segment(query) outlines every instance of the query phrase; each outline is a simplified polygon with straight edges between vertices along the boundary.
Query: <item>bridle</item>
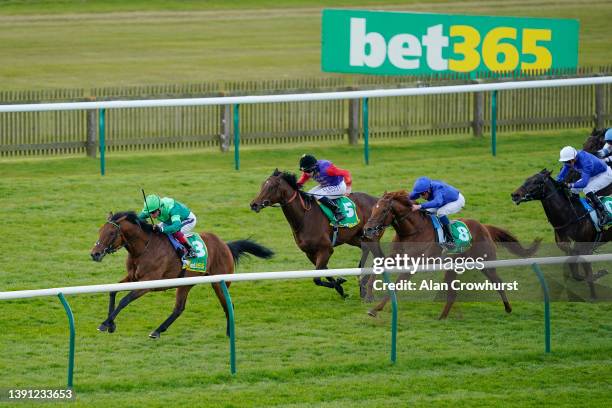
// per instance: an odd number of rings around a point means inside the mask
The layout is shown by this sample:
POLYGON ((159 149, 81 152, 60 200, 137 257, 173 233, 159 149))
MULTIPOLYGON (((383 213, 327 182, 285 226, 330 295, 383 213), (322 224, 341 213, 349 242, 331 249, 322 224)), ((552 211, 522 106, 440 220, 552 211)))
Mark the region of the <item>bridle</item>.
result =
MULTIPOLYGON (((389 206, 383 210, 381 218, 383 221, 372 227, 368 229, 377 234, 383 232, 392 225, 399 227, 399 223, 405 219, 411 214, 412 210, 409 208, 406 214, 394 214, 392 206, 390 201, 389 206), (389 212, 392 212, 392 220, 390 224, 384 225, 384 220, 388 217, 389 212)), ((410 233, 406 234, 406 236, 414 235, 420 232, 420 229, 416 229, 416 230, 410 233)))
MULTIPOLYGON (((111 254, 117 251, 123 247, 127 245, 127 241, 121 231, 120 225, 110 220, 105 223, 111 225, 116 228, 113 232, 112 239, 110 240, 110 244, 103 249, 103 254, 111 254), (114 243, 119 235, 121 239, 124 243, 116 247, 113 247, 113 243, 114 243)), ((100 244, 99 239, 96 243, 96 246, 100 244)))
MULTIPOLYGON (((131 246, 130 241, 126 238, 121 229, 121 226, 117 223, 109 219, 106 223, 112 225, 115 229, 111 240, 109 245, 103 249, 103 254, 110 254, 114 253, 125 246, 126 249, 130 249, 127 247, 131 246), (113 247, 113 244, 119 235, 121 239, 121 243, 118 247, 113 247)), ((151 240, 150 235, 144 248, 143 253, 148 249, 149 244, 151 240)), ((96 245, 100 243, 99 239, 96 243, 96 245)), ((143 227, 139 226, 141 229, 143 227)))
POLYGON ((261 206, 264 208, 268 207, 273 208, 280 208, 285 207, 291 203, 297 198, 299 197, 302 209, 309 211, 313 205, 310 203, 306 204, 303 197, 299 190, 295 190, 291 197, 284 202, 280 202, 276 204, 266 204, 266 201, 270 200, 262 200, 261 206))
POLYGON ((562 230, 580 221, 585 218, 589 214, 578 215, 574 204, 568 195, 566 190, 560 191, 555 184, 553 180, 548 177, 544 181, 540 186, 539 194, 540 198, 538 198, 537 194, 533 194, 527 193, 522 197, 521 202, 525 202, 535 200, 545 201, 554 195, 558 193, 563 193, 568 199, 568 201, 574 215, 574 217, 564 224, 560 226, 552 226, 556 230, 562 230), (553 187, 550 193, 545 194, 547 183, 553 183, 553 187))

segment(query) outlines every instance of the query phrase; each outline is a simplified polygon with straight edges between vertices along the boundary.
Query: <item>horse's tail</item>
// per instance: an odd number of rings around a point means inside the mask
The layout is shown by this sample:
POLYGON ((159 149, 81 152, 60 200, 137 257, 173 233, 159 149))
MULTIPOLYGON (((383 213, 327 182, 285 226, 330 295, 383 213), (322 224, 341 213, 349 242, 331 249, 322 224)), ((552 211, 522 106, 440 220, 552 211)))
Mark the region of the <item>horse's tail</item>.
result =
POLYGON ((243 239, 245 240, 240 240, 228 242, 227 244, 232 254, 235 263, 238 263, 241 257, 242 257, 246 254, 251 254, 257 257, 266 259, 270 258, 274 255, 273 251, 249 239, 243 239))
POLYGON ((489 232, 493 240, 497 243, 501 244, 511 252, 522 257, 529 257, 536 253, 542 240, 541 238, 536 238, 528 248, 524 248, 519 242, 517 238, 509 232, 503 229, 488 224, 484 225, 489 232))

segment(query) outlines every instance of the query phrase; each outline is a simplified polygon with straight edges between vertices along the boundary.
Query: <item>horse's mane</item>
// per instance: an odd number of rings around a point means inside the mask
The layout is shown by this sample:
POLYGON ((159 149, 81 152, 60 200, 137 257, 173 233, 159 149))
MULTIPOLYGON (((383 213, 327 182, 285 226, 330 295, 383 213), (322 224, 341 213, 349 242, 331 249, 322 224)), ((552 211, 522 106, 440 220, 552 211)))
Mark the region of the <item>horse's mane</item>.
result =
POLYGON ((126 220, 142 228, 145 232, 150 233, 153 231, 151 224, 144 222, 139 219, 137 214, 133 211, 125 211, 123 212, 116 213, 111 217, 110 221, 116 221, 124 217, 126 218, 126 220))
POLYGON ((413 201, 409 199, 409 193, 405 190, 398 190, 400 191, 390 192, 386 192, 383 196, 383 198, 392 199, 398 201, 402 204, 406 206, 411 206, 415 203, 413 201))
POLYGON ((293 173, 288 172, 283 170, 282 172, 277 169, 275 169, 271 176, 279 176, 290 185, 290 187, 299 192, 302 197, 305 201, 309 201, 313 200, 312 196, 303 191, 300 190, 297 184, 297 176, 293 173))

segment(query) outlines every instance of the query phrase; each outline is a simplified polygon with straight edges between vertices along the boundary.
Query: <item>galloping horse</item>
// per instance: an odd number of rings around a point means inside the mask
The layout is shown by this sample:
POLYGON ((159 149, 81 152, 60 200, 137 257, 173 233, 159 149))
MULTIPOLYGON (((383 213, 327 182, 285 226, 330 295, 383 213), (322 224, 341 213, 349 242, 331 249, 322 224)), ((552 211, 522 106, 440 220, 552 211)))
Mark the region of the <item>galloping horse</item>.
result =
POLYGON ((583 145, 583 150, 593 154, 597 152, 598 150, 602 149, 605 143, 604 137, 605 135, 606 129, 598 129, 594 128, 591 133, 591 134, 585 141, 583 145))
MULTIPOLYGON (((439 257, 443 254, 441 247, 436 243, 435 232, 431 218, 425 210, 413 211, 411 207, 415 203, 409 199, 407 191, 398 191, 384 194, 382 198, 378 200, 365 227, 365 235, 369 237, 375 236, 391 224, 395 228, 396 234, 393 239, 394 243, 409 243, 394 247, 395 252, 401 251, 412 257, 439 257)), ((458 258, 484 258, 488 261, 496 260, 496 243, 501 244, 513 253, 523 257, 527 257, 533 255, 539 247, 540 239, 535 240, 529 248, 522 247, 511 233, 500 228, 484 224, 472 219, 458 219, 465 223, 471 232, 473 239, 473 246, 461 254, 455 255, 446 255, 458 258)), ((447 300, 439 319, 446 318, 457 296, 456 290, 452 289, 451 282, 457 278, 457 272, 448 269, 445 273, 445 280, 448 285, 447 300)), ((495 283, 502 283, 494 268, 486 268, 481 271, 491 281, 495 283)), ((387 293, 380 303, 370 310, 368 314, 375 317, 377 313, 383 309, 390 297, 387 293)), ((504 291, 499 290, 506 312, 510 313, 512 309, 504 291)), ((397 282, 411 277, 408 273, 403 273, 398 276, 397 282)))
MULTIPOLYGON (((154 232, 151 224, 141 221, 134 212, 121 212, 114 215, 110 213, 106 223, 99 229, 99 238, 91 252, 92 259, 100 263, 106 254, 114 253, 122 247, 126 248, 128 255, 126 262, 127 274, 120 282, 131 282, 207 275, 230 274, 234 272, 234 265, 246 252, 261 258, 269 258, 273 255, 272 251, 250 240, 240 240, 226 243, 212 233, 204 233, 200 234, 208 249, 208 259, 207 272, 203 274, 182 269, 182 264, 167 236, 162 233, 154 232)), ((114 320, 120 311, 133 301, 150 291, 161 291, 169 288, 133 290, 121 299, 117 308, 115 308, 116 292, 110 292, 108 318, 99 326, 98 330, 113 333, 117 327, 114 320)), ((193 286, 179 286, 176 291, 176 301, 174 309, 170 316, 148 336, 157 339, 184 311, 188 293, 193 286)), ((226 316, 226 334, 229 335, 229 327, 228 312, 225 297, 219 283, 211 283, 226 316)))
MULTIPOLYGON (((557 246, 568 255, 589 255, 593 253, 594 249, 612 238, 612 230, 606 230, 598 235, 587 212, 579 200, 578 195, 571 194, 566 185, 553 179, 550 171, 544 169, 530 177, 517 189, 511 195, 513 202, 518 205, 522 202, 537 200, 541 201, 545 213, 549 222, 553 226, 557 246)), ((581 277, 578 273, 578 265, 570 262, 570 271, 575 280, 586 280, 589 286, 591 297, 596 298, 594 283, 596 279, 607 272, 602 270, 594 277, 590 263, 582 263, 586 277, 581 277)), ((612 184, 596 193, 598 195, 609 195, 612 191, 612 184)))
MULTIPOLYGON (((332 228, 329 221, 312 196, 300 190, 297 185, 296 175, 286 172, 281 172, 277 169, 262 184, 260 192, 250 205, 253 211, 258 212, 266 207, 270 207, 276 204, 280 206, 292 230, 296 244, 307 256, 317 269, 326 269, 329 259, 334 251, 332 241, 332 228)), ((378 239, 366 239, 362 236, 364 224, 371 214, 372 208, 376 201, 375 197, 362 193, 357 192, 349 195, 355 204, 359 221, 358 225, 351 228, 339 228, 335 245, 346 244, 363 248, 359 267, 363 266, 370 250, 377 255, 382 253, 378 244, 378 239), (368 250, 368 245, 362 246, 362 242, 372 245, 368 250)), ((314 278, 314 283, 319 286, 334 288, 342 297, 346 297, 342 285, 346 280, 339 278, 327 277, 328 282, 324 282, 319 278, 314 278)))

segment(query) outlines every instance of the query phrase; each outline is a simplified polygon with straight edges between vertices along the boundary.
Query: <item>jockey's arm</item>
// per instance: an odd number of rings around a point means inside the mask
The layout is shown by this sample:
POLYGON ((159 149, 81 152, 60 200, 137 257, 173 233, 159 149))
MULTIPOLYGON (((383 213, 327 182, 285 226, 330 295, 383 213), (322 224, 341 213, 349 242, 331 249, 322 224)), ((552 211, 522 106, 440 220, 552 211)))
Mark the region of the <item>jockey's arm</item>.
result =
POLYGON ((167 223, 162 224, 161 228, 164 233, 168 234, 172 234, 180 230, 182 226, 180 215, 176 214, 175 215, 171 215, 170 222, 171 220, 171 224, 165 224, 167 223))
POLYGON ((605 143, 605 144, 602 149, 601 149, 596 153, 597 157, 601 158, 605 158, 609 156, 612 152, 612 144, 608 143, 605 143))
POLYGON ((587 161, 584 165, 584 166, 581 172, 581 178, 577 181, 575 183, 571 183, 570 186, 572 188, 581 189, 587 186, 588 183, 591 177, 593 171, 593 167, 592 163, 587 161))
POLYGON ((149 217, 149 213, 145 211, 141 211, 139 215, 138 216, 139 219, 145 221, 143 220, 147 220, 149 217))
POLYGON ((300 178, 297 182, 298 187, 300 187, 304 184, 310 179, 310 175, 304 172, 303 172, 300 178))
POLYGON ((433 194, 433 199, 422 204, 421 205, 421 209, 437 208, 441 207, 443 203, 443 195, 439 193, 437 193, 434 189, 433 194))
POLYGON ((569 165, 565 164, 564 164, 561 170, 556 179, 559 182, 565 181, 564 180, 566 176, 569 171, 569 165))
POLYGON ((330 176, 342 176, 347 187, 351 187, 352 183, 351 173, 347 170, 342 169, 338 168, 332 164, 327 169, 327 174, 330 176))

